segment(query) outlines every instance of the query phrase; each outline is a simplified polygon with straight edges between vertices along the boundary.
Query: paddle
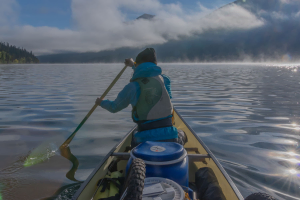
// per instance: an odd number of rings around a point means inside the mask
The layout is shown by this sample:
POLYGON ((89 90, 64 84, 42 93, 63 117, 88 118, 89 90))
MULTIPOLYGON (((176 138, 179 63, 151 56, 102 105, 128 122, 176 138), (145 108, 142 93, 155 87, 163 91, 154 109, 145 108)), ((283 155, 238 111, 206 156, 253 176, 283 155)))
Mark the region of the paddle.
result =
MULTIPOLYGON (((82 126, 85 122, 90 116, 97 107, 99 105, 95 104, 85 117, 77 127, 75 130, 68 138, 60 147, 60 148, 65 147, 67 147, 72 140, 75 136, 77 132, 82 126)), ((102 95, 100 98, 102 101, 104 98, 114 85, 118 80, 125 70, 127 66, 125 66, 119 73, 113 81, 102 95)))
MULTIPOLYGON (((95 104, 89 112, 81 122, 75 130, 62 145, 58 148, 55 143, 57 143, 54 141, 58 141, 57 137, 53 142, 46 141, 42 143, 42 144, 32 151, 31 151, 29 156, 26 159, 23 165, 24 167, 28 167, 45 161, 49 159, 51 157, 58 153, 57 150, 59 149, 61 155, 69 160, 73 163, 73 167, 77 168, 77 161, 71 158, 75 157, 70 153, 67 153, 72 151, 67 150, 67 148, 70 143, 75 136, 77 132, 97 107, 99 105, 95 104)), ((125 66, 119 73, 100 98, 103 99, 111 89, 121 76, 125 70, 127 66, 125 66)))

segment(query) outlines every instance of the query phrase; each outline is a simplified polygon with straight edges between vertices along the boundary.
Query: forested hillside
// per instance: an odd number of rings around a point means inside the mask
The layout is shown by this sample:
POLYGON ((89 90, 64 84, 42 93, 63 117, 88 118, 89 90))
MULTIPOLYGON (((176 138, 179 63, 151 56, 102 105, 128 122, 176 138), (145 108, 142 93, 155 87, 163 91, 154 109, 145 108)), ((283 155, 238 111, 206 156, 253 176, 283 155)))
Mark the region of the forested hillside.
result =
POLYGON ((28 51, 22 48, 18 48, 15 46, 9 45, 9 43, 4 43, 0 42, 0 64, 19 63, 39 63, 39 62, 38 58, 33 55, 32 52, 28 52, 28 51))

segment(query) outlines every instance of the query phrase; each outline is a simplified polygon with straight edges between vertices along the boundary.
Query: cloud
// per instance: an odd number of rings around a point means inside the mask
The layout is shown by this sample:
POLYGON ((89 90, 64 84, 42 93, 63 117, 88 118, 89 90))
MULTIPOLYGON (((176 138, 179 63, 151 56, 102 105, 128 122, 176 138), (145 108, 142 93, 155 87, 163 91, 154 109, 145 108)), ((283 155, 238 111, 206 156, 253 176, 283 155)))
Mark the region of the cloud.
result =
POLYGON ((294 4, 298 3, 298 0, 278 0, 283 4, 294 4))
MULTIPOLYGON (((182 9, 181 3, 163 4, 157 0, 111 0, 107 1, 91 0, 87 1, 81 0, 72 0, 72 18, 75 25, 73 29, 59 29, 55 27, 40 27, 12 25, 8 27, 0 26, 0 36, 3 40, 33 51, 36 55, 54 53, 69 51, 78 52, 97 51, 122 47, 139 47, 154 44, 161 44, 173 39, 177 39, 183 36, 190 36, 196 33, 198 34, 211 29, 249 29, 261 26, 265 23, 245 9, 239 6, 234 4, 218 10, 209 15, 206 15, 212 11, 199 4, 198 10, 190 11, 182 9), (137 10, 144 13, 155 14, 154 20, 134 20, 129 23, 125 23, 128 19, 126 13, 136 13, 137 10)), ((15 10, 16 2, 13 0, 0 0, 0 2, 5 2, 6 8, 0 8, 11 16, 17 17, 15 10)))

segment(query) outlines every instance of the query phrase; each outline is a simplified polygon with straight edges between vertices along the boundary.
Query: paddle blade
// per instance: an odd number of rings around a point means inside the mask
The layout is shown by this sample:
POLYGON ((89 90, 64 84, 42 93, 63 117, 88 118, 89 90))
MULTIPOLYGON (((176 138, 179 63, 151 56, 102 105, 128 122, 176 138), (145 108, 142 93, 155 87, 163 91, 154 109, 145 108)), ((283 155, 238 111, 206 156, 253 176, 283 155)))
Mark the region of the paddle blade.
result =
POLYGON ((54 143, 45 143, 47 142, 43 143, 31 152, 30 154, 26 159, 23 165, 25 167, 27 167, 41 163, 47 160, 53 156, 57 154, 58 148, 56 144, 54 143))

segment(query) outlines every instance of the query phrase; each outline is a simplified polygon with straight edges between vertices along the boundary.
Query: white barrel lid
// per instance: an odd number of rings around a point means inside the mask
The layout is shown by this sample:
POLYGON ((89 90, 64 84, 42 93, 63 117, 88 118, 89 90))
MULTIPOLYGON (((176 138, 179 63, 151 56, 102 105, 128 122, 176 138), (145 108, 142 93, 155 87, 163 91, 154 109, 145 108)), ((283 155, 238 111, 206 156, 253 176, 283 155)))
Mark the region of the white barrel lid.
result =
POLYGON ((169 179, 158 177, 148 177, 150 178, 146 178, 144 183, 143 200, 159 200, 157 199, 166 200, 184 200, 185 195, 183 190, 181 186, 175 182, 169 179), (157 191, 153 191, 154 188, 157 188, 157 191), (152 193, 154 195, 151 195, 151 191, 152 193), (152 188, 150 187, 153 186, 152 188))

